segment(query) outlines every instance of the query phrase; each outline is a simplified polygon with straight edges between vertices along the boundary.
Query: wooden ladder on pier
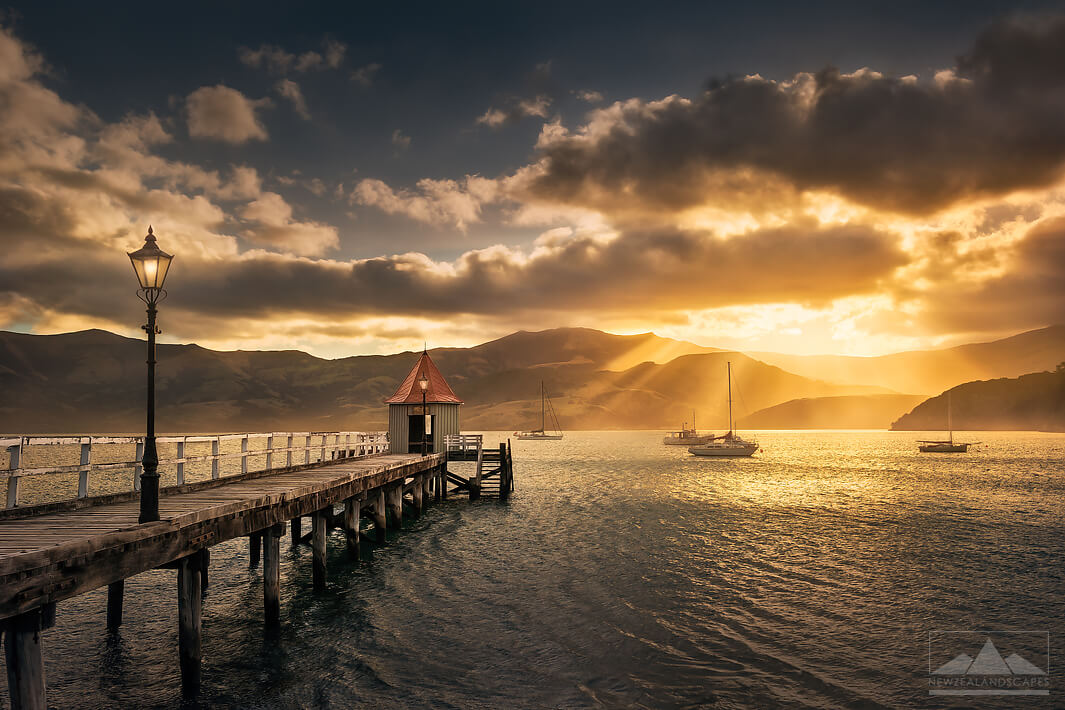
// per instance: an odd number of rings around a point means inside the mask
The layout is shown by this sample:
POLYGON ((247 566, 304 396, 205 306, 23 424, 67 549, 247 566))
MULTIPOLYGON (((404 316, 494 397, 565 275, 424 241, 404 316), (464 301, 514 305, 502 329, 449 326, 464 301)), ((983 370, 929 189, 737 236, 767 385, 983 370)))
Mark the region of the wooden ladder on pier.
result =
POLYGON ((476 472, 470 480, 449 471, 447 475, 447 481, 455 485, 454 492, 465 491, 474 499, 483 496, 506 499, 514 488, 513 479, 512 448, 510 442, 501 443, 498 448, 483 448, 480 435, 448 437, 448 461, 476 461, 476 472))

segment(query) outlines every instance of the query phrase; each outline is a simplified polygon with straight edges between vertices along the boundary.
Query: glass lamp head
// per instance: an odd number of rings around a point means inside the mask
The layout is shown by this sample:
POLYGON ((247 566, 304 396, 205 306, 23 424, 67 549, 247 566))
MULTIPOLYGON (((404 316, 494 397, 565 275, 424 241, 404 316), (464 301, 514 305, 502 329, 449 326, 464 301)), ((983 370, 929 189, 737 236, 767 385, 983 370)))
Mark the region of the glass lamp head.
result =
POLYGON ((161 250, 156 243, 156 239, 150 226, 143 246, 138 250, 128 254, 141 288, 147 290, 161 290, 173 256, 161 250))

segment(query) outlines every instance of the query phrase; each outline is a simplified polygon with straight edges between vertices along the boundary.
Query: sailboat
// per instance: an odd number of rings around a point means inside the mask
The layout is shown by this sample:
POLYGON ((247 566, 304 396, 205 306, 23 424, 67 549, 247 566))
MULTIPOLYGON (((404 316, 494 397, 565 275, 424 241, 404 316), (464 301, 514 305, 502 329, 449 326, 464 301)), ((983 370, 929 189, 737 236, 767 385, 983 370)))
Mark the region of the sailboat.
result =
POLYGON ((534 430, 517 432, 514 433, 515 438, 522 440, 561 440, 563 435, 558 425, 557 417, 551 404, 550 400, 547 396, 543 381, 541 381, 541 424, 540 428, 534 430), (545 431, 546 417, 546 412, 550 412, 554 425, 554 431, 545 431))
POLYGON ((682 430, 670 432, 663 438, 663 444, 676 446, 681 445, 691 446, 697 444, 704 444, 709 442, 713 439, 713 435, 699 435, 696 425, 696 417, 694 409, 693 411, 692 428, 688 429, 685 422, 682 426, 682 430))
POLYGON ((969 446, 980 442, 953 442, 951 393, 948 389, 947 396, 947 406, 948 440, 918 440, 919 447, 919 451, 925 453, 967 453, 969 446))
POLYGON ((729 429, 728 433, 720 436, 712 436, 710 441, 704 444, 689 447, 688 452, 697 456, 732 457, 749 457, 761 449, 756 441, 742 439, 735 431, 732 409, 731 362, 730 361, 727 366, 728 374, 728 397, 729 429))

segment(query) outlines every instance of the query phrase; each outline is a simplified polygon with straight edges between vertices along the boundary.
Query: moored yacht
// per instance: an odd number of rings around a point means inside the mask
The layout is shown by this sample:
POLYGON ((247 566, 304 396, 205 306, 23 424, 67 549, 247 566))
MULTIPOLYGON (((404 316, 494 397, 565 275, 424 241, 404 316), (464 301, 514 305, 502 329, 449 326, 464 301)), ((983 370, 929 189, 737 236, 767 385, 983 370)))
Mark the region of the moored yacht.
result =
POLYGON ((692 446, 688 449, 689 453, 698 456, 725 457, 748 457, 759 451, 760 447, 756 441, 744 439, 737 434, 736 435, 732 411, 731 365, 729 361, 728 366, 728 400, 729 432, 720 436, 711 436, 707 443, 692 446))
POLYGON ((683 445, 688 446, 707 443, 715 438, 711 435, 700 435, 696 427, 696 421, 695 412, 693 409, 693 425, 691 429, 687 429, 686 422, 682 425, 682 430, 670 432, 663 438, 663 444, 675 446, 683 445))
POLYGON ((515 439, 524 440, 561 440, 563 435, 559 427, 557 418, 550 400, 547 396, 543 381, 541 381, 541 424, 540 428, 526 431, 514 432, 515 439), (546 416, 547 412, 550 412, 554 423, 554 430, 545 430, 546 416))
POLYGON ((953 440, 952 421, 952 413, 951 392, 947 391, 947 406, 948 440, 918 440, 919 447, 919 451, 923 453, 967 453, 969 446, 981 442, 956 442, 953 440))

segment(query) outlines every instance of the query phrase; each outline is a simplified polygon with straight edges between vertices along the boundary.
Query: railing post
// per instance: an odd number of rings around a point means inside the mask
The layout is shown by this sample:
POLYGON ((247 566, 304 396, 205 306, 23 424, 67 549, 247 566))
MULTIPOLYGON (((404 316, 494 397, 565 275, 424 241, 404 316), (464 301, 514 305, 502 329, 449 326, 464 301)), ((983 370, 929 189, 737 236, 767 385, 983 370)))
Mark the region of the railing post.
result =
POLYGON ((309 433, 305 438, 306 438, 304 450, 304 464, 306 465, 310 464, 310 452, 312 437, 309 433))
POLYGON ((245 475, 248 471, 248 450, 249 438, 248 434, 244 434, 241 440, 241 473, 245 475))
MULTIPOLYGON (((12 508, 17 507, 18 501, 19 475, 11 475, 8 480, 6 508, 12 508)), ((21 467, 20 463, 23 439, 19 443, 8 447, 9 461, 9 470, 16 471, 21 467)))
MULTIPOLYGON (((88 479, 89 471, 87 468, 79 471, 78 498, 85 498, 88 494, 88 479)), ((80 465, 84 467, 90 465, 91 455, 91 437, 88 437, 88 441, 81 443, 80 461, 80 465)))
POLYGON ((320 457, 319 461, 324 463, 327 459, 326 458, 326 447, 328 436, 327 434, 321 434, 321 446, 320 457))
POLYGON ((133 487, 135 491, 140 491, 140 481, 142 469, 141 461, 143 460, 143 456, 145 444, 143 438, 141 438, 136 445, 135 456, 135 461, 137 462, 134 468, 134 472, 133 487))
POLYGON ((273 446, 274 438, 272 434, 267 437, 267 441, 266 468, 268 470, 272 469, 273 450, 273 446))
POLYGON ((184 475, 185 469, 185 465, 183 460, 185 456, 185 442, 184 438, 176 444, 176 455, 179 460, 176 465, 176 481, 177 485, 184 485, 185 479, 184 475))
POLYGON ((218 460, 220 445, 220 439, 217 435, 212 441, 212 472, 211 470, 212 479, 219 479, 219 458, 218 460))
POLYGON ((293 464, 293 453, 292 451, 294 438, 290 433, 287 437, 287 452, 286 466, 290 468, 293 464))

